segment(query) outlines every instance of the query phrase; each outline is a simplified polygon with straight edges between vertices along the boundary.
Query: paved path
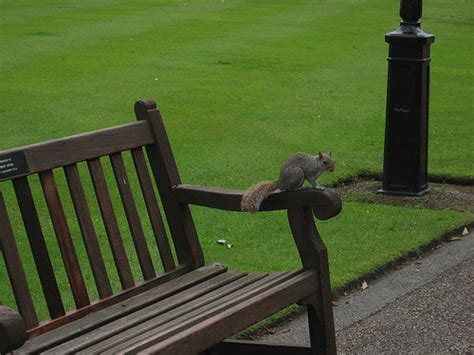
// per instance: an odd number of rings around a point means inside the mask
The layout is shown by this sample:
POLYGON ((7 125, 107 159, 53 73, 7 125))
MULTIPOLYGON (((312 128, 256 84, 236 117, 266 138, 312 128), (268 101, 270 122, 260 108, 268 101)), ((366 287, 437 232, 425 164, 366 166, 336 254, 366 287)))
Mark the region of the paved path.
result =
MULTIPOLYGON (((397 270, 384 274, 376 280, 371 281, 368 288, 338 299, 334 310, 338 353, 380 353, 384 352, 442 353, 452 352, 459 353, 474 353, 474 232, 459 240, 447 243, 423 257, 397 270)), ((300 314, 295 320, 281 324, 275 334, 261 337, 269 341, 309 344, 306 314, 300 314)))

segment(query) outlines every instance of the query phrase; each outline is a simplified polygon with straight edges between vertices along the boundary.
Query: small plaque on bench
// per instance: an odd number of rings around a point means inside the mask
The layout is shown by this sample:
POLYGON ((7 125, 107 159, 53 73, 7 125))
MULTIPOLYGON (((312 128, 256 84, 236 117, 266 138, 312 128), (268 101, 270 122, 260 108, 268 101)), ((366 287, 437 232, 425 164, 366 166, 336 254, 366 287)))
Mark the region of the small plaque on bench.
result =
POLYGON ((16 152, 14 153, 0 154, 0 180, 6 179, 14 176, 27 174, 29 171, 24 152, 16 152))

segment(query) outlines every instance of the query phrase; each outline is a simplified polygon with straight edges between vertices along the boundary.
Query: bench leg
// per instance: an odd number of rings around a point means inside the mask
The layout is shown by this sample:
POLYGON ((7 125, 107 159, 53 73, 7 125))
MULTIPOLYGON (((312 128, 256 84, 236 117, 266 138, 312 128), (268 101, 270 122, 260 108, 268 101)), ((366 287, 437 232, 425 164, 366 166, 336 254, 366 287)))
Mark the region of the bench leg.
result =
POLYGON ((312 354, 336 354, 336 344, 334 322, 332 304, 332 298, 330 286, 327 253, 326 249, 319 250, 320 273, 319 280, 320 289, 318 293, 307 299, 303 302, 307 307, 310 337, 312 354))
POLYGON ((312 354, 336 354, 336 348, 334 324, 332 307, 328 257, 327 250, 314 222, 312 210, 306 207, 304 208, 292 208, 288 210, 288 218, 295 242, 303 264, 303 269, 312 269, 318 271, 318 278, 319 290, 313 295, 302 301, 302 303, 307 305, 308 311, 310 337, 311 341, 312 354))
POLYGON ((322 308, 318 303, 321 302, 315 302, 311 304, 307 304, 307 308, 310 340, 311 344, 311 355, 322 354, 336 354, 336 349, 334 329, 333 325, 331 321, 328 322, 324 316, 322 308))

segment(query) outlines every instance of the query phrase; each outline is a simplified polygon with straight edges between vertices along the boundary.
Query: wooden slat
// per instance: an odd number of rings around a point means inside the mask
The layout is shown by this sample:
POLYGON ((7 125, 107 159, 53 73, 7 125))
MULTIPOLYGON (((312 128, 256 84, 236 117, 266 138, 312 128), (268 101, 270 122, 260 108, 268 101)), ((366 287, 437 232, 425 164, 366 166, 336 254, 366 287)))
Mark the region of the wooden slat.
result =
MULTIPOLYGON (((323 220, 333 217, 339 213, 342 207, 340 198, 334 190, 326 189, 324 191, 313 189, 304 189, 306 190, 293 191, 275 192, 269 195, 262 203, 259 211, 266 211, 286 209, 296 206, 306 206, 313 207, 313 211, 316 217, 323 220)), ((220 188, 213 188, 204 186, 190 185, 183 184, 174 186, 174 191, 179 202, 198 205, 230 211, 241 212, 241 203, 242 197, 245 191, 220 188)))
POLYGON ((116 217, 114 212, 112 203, 102 167, 101 163, 99 159, 93 159, 88 161, 88 165, 94 188, 109 242, 117 269, 121 284, 124 289, 135 286, 130 266, 121 237, 116 217))
POLYGON ((212 278, 163 300, 146 307, 114 321, 83 335, 50 350, 51 353, 62 353, 68 351, 75 353, 81 351, 89 353, 99 353, 112 346, 118 341, 122 341, 124 336, 128 339, 133 336, 131 328, 137 327, 141 328, 142 324, 150 319, 158 316, 176 308, 182 309, 187 303, 204 295, 206 297, 211 291, 228 287, 236 280, 241 280, 246 274, 241 272, 231 271, 212 278))
MULTIPOLYGON (((30 174, 91 159, 121 151, 127 150, 153 143, 153 137, 150 131, 149 125, 145 122, 136 122, 120 126, 99 130, 93 132, 76 135, 59 139, 0 152, 0 156, 4 159, 19 153, 24 153, 26 159, 26 163, 30 174)), ((14 177, 22 176, 21 172, 14 177)))
POLYGON ((17 247, 15 241, 13 232, 8 215, 2 193, 0 191, 0 248, 2 251, 4 259, 17 304, 20 313, 25 322, 27 329, 29 329, 38 325, 38 321, 35 309, 31 297, 30 291, 17 247))
POLYGON ((217 290, 203 297, 185 305, 183 309, 179 308, 143 323, 131 333, 127 332, 123 334, 121 339, 116 339, 115 344, 104 353, 111 354, 119 352, 124 353, 139 351, 153 345, 178 332, 218 313, 233 305, 243 302, 244 300, 263 292, 291 278, 299 272, 294 273, 289 273, 275 274, 265 278, 260 278, 249 284, 244 284, 242 288, 237 282, 237 286, 226 290, 217 290))
POLYGON ((121 291, 108 298, 101 300, 71 314, 72 318, 63 323, 60 322, 64 317, 46 325, 29 332, 30 339, 21 350, 27 353, 40 353, 71 339, 102 326, 138 310, 175 294, 225 272, 226 268, 222 265, 214 264, 190 272, 187 266, 179 266, 172 271, 161 274, 156 278, 145 282, 133 288, 121 291), (91 314, 83 313, 89 309, 91 314), (61 327, 57 329, 53 329, 58 327, 58 322, 61 327), (69 323, 71 319, 76 321, 69 323))
POLYGON ((38 216, 31 191, 26 177, 12 180, 15 192, 24 224, 28 237, 33 256, 37 269, 43 291, 50 315, 52 319, 60 317, 65 314, 64 308, 51 262, 38 216))
POLYGON ((172 187, 181 184, 181 182, 178 171, 160 113, 156 108, 156 104, 152 101, 138 101, 135 105, 135 112, 138 121, 145 120, 150 124, 154 139, 154 144, 146 146, 148 157, 155 181, 158 188, 176 250, 179 263, 185 263, 195 268, 204 265, 204 259, 203 255, 189 207, 187 204, 179 204, 174 194, 172 187))
POLYGON ((64 263, 68 279, 76 306, 78 309, 90 304, 89 298, 75 249, 71 236, 64 211, 57 188, 54 176, 52 170, 39 173, 40 179, 51 220, 57 239, 62 258, 64 263))
POLYGON ((172 270, 175 266, 171 250, 165 230, 161 214, 159 210, 156 197, 149 174, 142 148, 138 148, 131 151, 140 185, 142 193, 144 199, 151 224, 158 247, 164 270, 172 270))
POLYGON ((131 288, 114 293, 112 296, 99 300, 87 306, 75 311, 67 313, 65 316, 41 324, 37 327, 32 329, 27 332, 30 339, 43 335, 43 337, 47 337, 48 333, 60 327, 66 327, 60 329, 68 329, 67 326, 72 322, 80 319, 94 312, 116 304, 124 300, 137 295, 153 288, 159 286, 184 274, 190 270, 187 266, 179 266, 172 271, 162 273, 152 280, 145 281, 131 288))
MULTIPOLYGON (((142 334, 152 329, 163 329, 172 324, 175 319, 181 318, 188 314, 195 314, 200 307, 205 307, 206 305, 221 299, 234 292, 251 284, 253 288, 262 283, 261 279, 267 275, 264 273, 258 273, 249 275, 222 286, 188 302, 179 307, 175 307, 164 312, 155 312, 154 317, 137 324, 133 328, 125 330, 90 347, 82 349, 81 354, 94 353, 114 353, 121 348, 124 348, 142 334)), ((164 302, 170 303, 173 300, 165 300, 164 302)), ((186 297, 188 293, 183 293, 186 297)), ((162 307, 158 303, 157 307, 162 307)))
POLYGON ((82 185, 77 167, 78 166, 74 164, 64 167, 64 169, 69 189, 86 249, 89 261, 95 281, 100 298, 106 297, 112 295, 112 290, 96 234, 93 224, 84 190, 82 185))
POLYGON ((317 289, 316 278, 313 271, 307 271, 269 288, 253 293, 246 293, 239 299, 224 307, 218 313, 215 308, 211 317, 202 314, 199 321, 171 336, 154 345, 154 338, 126 349, 123 353, 128 354, 134 353, 143 354, 158 353, 162 355, 181 354, 189 353, 189 348, 195 353, 206 350, 210 345, 214 345, 233 334, 283 308, 298 301, 312 293, 317 289))
POLYGON ((131 190, 128 177, 121 153, 111 154, 110 158, 114 174, 121 198, 125 213, 132 236, 144 279, 147 280, 152 278, 156 275, 153 266, 150 254, 136 206, 133 194, 131 190))
POLYGON ((241 355, 243 354, 250 355, 312 355, 312 349, 309 347, 290 344, 261 341, 237 340, 229 339, 222 342, 206 352, 204 353, 207 355, 241 355))

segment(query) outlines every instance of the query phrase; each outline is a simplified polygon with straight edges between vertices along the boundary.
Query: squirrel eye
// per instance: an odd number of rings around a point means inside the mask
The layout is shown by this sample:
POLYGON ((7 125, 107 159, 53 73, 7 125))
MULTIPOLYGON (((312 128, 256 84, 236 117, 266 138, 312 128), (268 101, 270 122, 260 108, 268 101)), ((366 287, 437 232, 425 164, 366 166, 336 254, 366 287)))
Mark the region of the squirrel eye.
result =
POLYGON ((327 165, 327 162, 325 161, 323 161, 323 165, 327 165))

